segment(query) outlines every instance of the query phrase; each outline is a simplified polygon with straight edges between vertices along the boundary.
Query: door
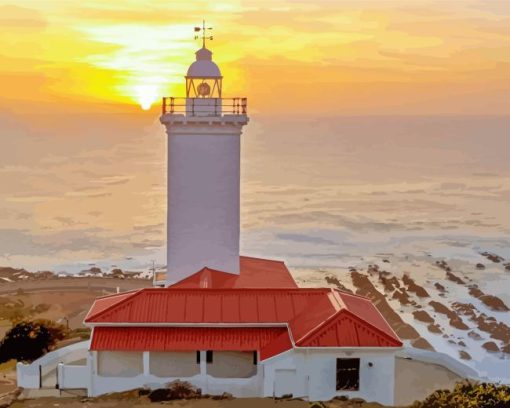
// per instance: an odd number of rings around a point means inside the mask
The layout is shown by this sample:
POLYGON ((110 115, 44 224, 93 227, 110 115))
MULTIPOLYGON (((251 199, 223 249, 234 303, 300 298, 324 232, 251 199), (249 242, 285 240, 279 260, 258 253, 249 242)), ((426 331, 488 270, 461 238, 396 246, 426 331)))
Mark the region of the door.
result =
POLYGON ((285 395, 293 395, 294 397, 295 392, 296 374, 296 370, 290 369, 275 369, 274 392, 274 397, 281 397, 285 395))

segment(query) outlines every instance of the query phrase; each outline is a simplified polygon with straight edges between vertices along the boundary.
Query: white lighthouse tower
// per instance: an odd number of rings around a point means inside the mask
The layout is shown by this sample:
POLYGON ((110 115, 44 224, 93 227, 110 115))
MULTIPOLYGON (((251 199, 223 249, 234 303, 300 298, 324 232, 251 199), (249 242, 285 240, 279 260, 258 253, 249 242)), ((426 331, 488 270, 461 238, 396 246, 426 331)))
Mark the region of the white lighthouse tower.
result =
POLYGON ((165 125, 168 138, 167 240, 167 262, 166 285, 171 285, 197 272, 205 267, 233 274, 240 274, 239 246, 240 234, 240 138, 243 126, 248 122, 245 98, 222 98, 222 76, 218 67, 212 60, 212 52, 206 48, 207 29, 205 25, 196 31, 202 30, 202 48, 196 52, 196 60, 189 67, 186 77, 186 98, 163 97, 163 108, 160 122, 165 125))

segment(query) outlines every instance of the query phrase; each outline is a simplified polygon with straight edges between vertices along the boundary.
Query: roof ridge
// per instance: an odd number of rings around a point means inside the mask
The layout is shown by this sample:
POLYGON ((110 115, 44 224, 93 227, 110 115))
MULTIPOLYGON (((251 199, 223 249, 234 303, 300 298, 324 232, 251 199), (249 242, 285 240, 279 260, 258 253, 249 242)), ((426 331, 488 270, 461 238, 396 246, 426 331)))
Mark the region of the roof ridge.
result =
POLYGON ((371 302, 372 302, 372 298, 371 300, 368 296, 361 295, 353 292, 348 292, 348 291, 337 288, 330 288, 340 294, 344 294, 348 296, 358 297, 359 298, 363 299, 368 300, 371 302))
POLYGON ((90 316, 87 315, 84 320, 86 322, 91 319, 102 315, 108 311, 112 310, 112 309, 120 304, 130 300, 144 291, 150 288, 143 288, 133 291, 130 295, 123 298, 117 302, 116 302, 102 310, 90 316))
POLYGON ((332 303, 335 302, 333 305, 337 311, 343 309, 341 308, 346 308, 346 306, 345 304, 338 293, 333 290, 332 289, 328 297, 332 303))
POLYGON ((260 260, 268 262, 272 262, 285 263, 285 261, 281 260, 270 259, 257 257, 244 255, 240 255, 240 259, 241 258, 253 259, 260 260))
POLYGON ((322 292, 327 293, 332 289, 327 287, 315 288, 303 288, 299 287, 295 288, 276 288, 272 287, 266 288, 262 287, 234 288, 226 287, 228 288, 211 288, 189 287, 191 288, 183 287, 173 287, 171 286, 166 288, 154 287, 141 288, 136 291, 150 292, 149 291, 171 292, 188 291, 208 293, 215 292, 235 293, 246 292, 257 292, 255 291, 264 292, 316 292, 320 293, 322 292))
POLYGON ((122 296, 127 294, 131 292, 135 292, 145 288, 139 288, 137 289, 132 289, 122 292, 106 295, 96 297, 95 300, 109 298, 118 296, 122 296))

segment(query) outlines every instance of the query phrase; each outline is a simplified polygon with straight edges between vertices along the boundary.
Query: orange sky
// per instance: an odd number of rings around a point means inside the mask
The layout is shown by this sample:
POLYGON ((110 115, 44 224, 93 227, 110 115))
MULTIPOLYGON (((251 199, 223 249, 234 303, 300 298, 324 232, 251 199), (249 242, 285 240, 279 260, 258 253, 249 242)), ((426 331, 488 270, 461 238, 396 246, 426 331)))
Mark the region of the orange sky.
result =
MULTIPOLYGON (((361 239, 381 232, 381 242, 387 240, 386 225, 395 234, 413 225, 432 236, 461 227, 498 241, 509 234, 510 169, 507 158, 510 121, 501 115, 510 115, 510 2, 505 0, 291 1, 89 0, 85 1, 47 0, 0 1, 0 264, 36 269, 78 270, 100 261, 102 267, 145 268, 153 258, 162 266, 166 261, 166 135, 158 120, 161 96, 183 96, 184 75, 200 44, 193 39, 193 28, 204 16, 214 28, 213 54, 224 75, 224 96, 247 96, 250 122, 242 134, 242 253, 286 259, 297 265, 302 263, 303 239, 316 239, 298 236, 292 243, 277 237, 309 233, 301 229, 333 223, 336 229, 319 234, 326 243, 335 234, 351 234, 335 238, 350 245, 358 227, 361 239), (154 102, 150 111, 143 111, 140 104, 154 102)), ((318 262, 332 247, 310 249, 309 262, 318 262)), ((371 253, 390 249, 373 246, 359 251, 371 253)))
POLYGON ((192 28, 205 16, 214 28, 215 39, 211 47, 224 75, 226 96, 249 96, 251 113, 299 113, 315 111, 328 115, 401 114, 510 114, 510 3, 503 1, 466 0, 338 1, 321 0, 315 1, 250 0, 190 1, 95 0, 83 2, 69 2, 58 0, 27 0, 22 2, 0 1, 0 82, 1 86, 0 107, 19 112, 35 105, 39 111, 109 110, 104 104, 124 110, 130 105, 159 101, 161 96, 182 94, 183 76, 199 43, 193 40, 192 28))

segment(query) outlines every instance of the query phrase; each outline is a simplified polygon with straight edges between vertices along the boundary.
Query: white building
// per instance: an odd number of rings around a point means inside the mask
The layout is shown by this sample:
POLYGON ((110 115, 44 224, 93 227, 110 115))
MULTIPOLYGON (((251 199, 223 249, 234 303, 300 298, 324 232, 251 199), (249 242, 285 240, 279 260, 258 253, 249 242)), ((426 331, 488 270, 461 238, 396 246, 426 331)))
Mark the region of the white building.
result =
POLYGON ((339 395, 354 396, 391 405, 394 399, 395 354, 403 344, 369 299, 335 290, 298 288, 283 262, 239 256, 240 137, 243 126, 248 123, 245 98, 226 99, 222 97, 222 75, 205 46, 196 53, 196 58, 186 74, 186 98, 164 98, 161 121, 166 127, 168 139, 168 257, 166 278, 155 282, 163 288, 144 289, 96 299, 84 322, 93 329, 91 341, 78 347, 81 365, 62 352, 44 357, 44 367, 39 361, 30 366, 18 365, 18 385, 30 388, 41 388, 52 364, 62 360, 55 371, 59 389, 85 388, 90 396, 141 387, 158 388, 175 379, 186 380, 201 388, 203 393, 214 394, 229 392, 238 397, 255 397, 291 395, 312 400, 327 400, 339 395))
POLYGON ((196 51, 196 61, 189 67, 186 78, 186 98, 164 98, 161 121, 166 127, 168 138, 168 160, 167 269, 166 286, 175 283, 206 266, 210 268, 239 275, 240 207, 240 148, 242 127, 249 121, 246 112, 246 99, 237 98, 229 99, 222 98, 222 78, 219 68, 212 60, 212 52, 205 48, 196 51))
POLYGON ((204 393, 215 394, 228 392, 240 397, 280 396, 288 394, 313 400, 328 400, 338 395, 355 396, 388 404, 393 404, 395 354, 403 345, 369 299, 331 289, 277 288, 229 288, 213 289, 172 287, 168 288, 152 288, 98 298, 84 321, 93 329, 86 371, 90 377, 88 393, 94 395, 140 387, 160 387, 174 379, 186 380, 201 388, 204 393))

